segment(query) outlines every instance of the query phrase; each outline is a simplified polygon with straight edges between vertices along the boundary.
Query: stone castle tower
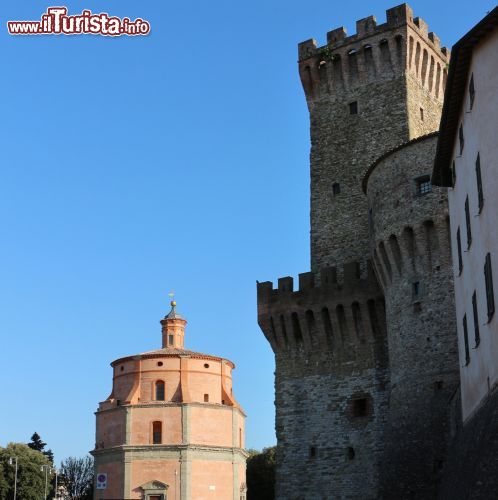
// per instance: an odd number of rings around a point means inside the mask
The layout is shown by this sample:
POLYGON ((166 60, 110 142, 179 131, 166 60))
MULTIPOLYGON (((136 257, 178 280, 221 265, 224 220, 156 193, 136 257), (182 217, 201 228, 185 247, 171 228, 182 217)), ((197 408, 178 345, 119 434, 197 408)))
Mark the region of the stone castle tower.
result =
POLYGON ((245 431, 245 414, 233 395, 232 371, 235 367, 231 361, 215 356, 194 352, 184 348, 184 334, 187 321, 176 312, 176 302, 172 301, 170 313, 162 320, 162 349, 117 359, 113 363, 113 386, 111 395, 99 405, 96 415, 96 443, 94 451, 97 486, 94 499, 188 500, 198 498, 215 498, 225 500, 246 500, 245 471, 247 453, 244 449, 245 431))
POLYGON ((343 27, 327 33, 327 44, 319 48, 313 39, 299 44, 299 71, 311 118, 311 272, 299 275, 299 289, 294 291, 292 277, 281 278, 275 291, 271 282, 258 283, 258 321, 276 356, 277 499, 384 498, 432 498, 444 460, 447 409, 444 403, 458 378, 447 221, 432 217, 446 201, 445 191, 434 191, 426 181, 434 155, 432 137, 412 142, 435 131, 439 124, 449 54, 422 19, 413 17, 412 9, 405 4, 388 10, 386 23, 377 26, 374 16, 357 21, 357 34, 347 37, 343 27), (396 150, 401 172, 383 165, 396 150))

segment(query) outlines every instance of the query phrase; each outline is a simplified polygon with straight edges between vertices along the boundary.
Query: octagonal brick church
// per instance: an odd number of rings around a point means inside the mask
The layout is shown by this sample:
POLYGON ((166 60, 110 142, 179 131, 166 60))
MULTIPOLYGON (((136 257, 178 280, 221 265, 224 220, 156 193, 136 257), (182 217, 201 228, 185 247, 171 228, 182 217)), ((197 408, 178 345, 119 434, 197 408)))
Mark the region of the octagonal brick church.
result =
POLYGON ((244 449, 245 413, 235 399, 232 386, 232 371, 235 367, 231 361, 215 356, 195 352, 184 349, 184 335, 187 321, 176 312, 176 302, 172 301, 170 313, 162 320, 162 349, 120 358, 111 363, 113 370, 113 388, 110 396, 100 404, 96 414, 96 444, 92 453, 95 459, 96 486, 94 499, 194 500, 246 500, 246 453, 244 449))

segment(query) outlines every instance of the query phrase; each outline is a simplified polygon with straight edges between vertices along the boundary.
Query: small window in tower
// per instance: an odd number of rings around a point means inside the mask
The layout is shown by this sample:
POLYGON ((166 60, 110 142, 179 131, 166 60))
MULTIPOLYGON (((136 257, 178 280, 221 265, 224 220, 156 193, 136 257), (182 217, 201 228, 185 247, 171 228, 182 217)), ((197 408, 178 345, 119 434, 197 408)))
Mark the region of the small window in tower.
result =
POLYGON ((209 394, 204 394, 204 402, 209 402, 209 394))
POLYGON ((430 177, 429 176, 425 176, 418 179, 417 180, 417 195, 422 196, 427 194, 431 192, 432 189, 430 177))
POLYGON ((456 174, 455 160, 454 162, 453 160, 451 169, 452 179, 452 187, 454 187, 456 183, 457 173, 456 174))
POLYGON ((168 338, 169 347, 170 345, 171 347, 174 343, 174 337, 173 335, 169 335, 168 338))
POLYGON ((155 396, 156 401, 164 401, 165 399, 165 385, 164 381, 160 380, 157 380, 155 384, 155 396))
POLYGON ((412 293, 413 297, 418 297, 420 294, 420 282, 418 281, 412 283, 412 293))
POLYGON ((421 121, 424 121, 424 110, 421 106, 420 108, 420 117, 421 121))
POLYGON ((462 155, 464 147, 464 137, 463 128, 463 124, 460 124, 459 131, 459 142, 460 156, 462 155))
POLYGON ((473 74, 472 73, 469 85, 469 91, 470 105, 470 109, 472 110, 474 102, 475 96, 475 90, 473 74))
POLYGON ((355 451, 353 447, 348 447, 346 451, 346 455, 348 460, 353 460, 355 456, 355 451))
POLYGON ((434 383, 434 390, 437 392, 442 390, 444 386, 444 385, 443 381, 439 380, 434 383))
POLYGON ((155 444, 162 444, 162 422, 160 421, 154 421, 152 424, 152 443, 155 444))
POLYGON ((124 371, 124 366, 121 366, 120 369, 120 371, 124 371))
POLYGON ((207 368, 205 369, 209 368, 209 364, 207 363, 205 363, 204 366, 204 368, 207 368))
POLYGON ((364 417, 368 416, 368 402, 367 398, 357 398, 359 399, 354 399, 352 402, 352 411, 353 417, 364 417))
POLYGON ((349 103, 349 109, 350 115, 357 115, 358 113, 358 102, 356 101, 352 101, 354 102, 349 103))
POLYGON ((163 366, 163 362, 162 361, 158 361, 160 362, 157 362, 157 366, 163 366))
POLYGON ((309 457, 312 458, 316 458, 316 447, 314 446, 310 446, 309 453, 309 457))
POLYGON ((341 192, 340 184, 338 183, 333 183, 332 188, 333 195, 336 196, 341 192))

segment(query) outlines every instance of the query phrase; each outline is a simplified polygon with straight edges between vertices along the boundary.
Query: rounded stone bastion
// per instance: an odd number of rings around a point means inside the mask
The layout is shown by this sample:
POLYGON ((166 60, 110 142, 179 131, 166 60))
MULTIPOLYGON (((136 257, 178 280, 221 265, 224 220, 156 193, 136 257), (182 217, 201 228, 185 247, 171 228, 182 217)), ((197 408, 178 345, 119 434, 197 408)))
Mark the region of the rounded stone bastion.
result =
POLYGON ((448 428, 448 403, 458 384, 458 362, 453 287, 453 279, 446 189, 432 186, 430 180, 436 148, 437 132, 412 140, 393 149, 382 156, 371 165, 363 181, 363 189, 367 196, 371 255, 375 271, 385 296, 389 359, 391 371, 391 390, 385 452, 387 462, 384 474, 389 475, 384 484, 399 485, 400 491, 389 493, 401 498, 410 498, 415 493, 420 498, 433 498, 433 489, 443 465, 448 428))

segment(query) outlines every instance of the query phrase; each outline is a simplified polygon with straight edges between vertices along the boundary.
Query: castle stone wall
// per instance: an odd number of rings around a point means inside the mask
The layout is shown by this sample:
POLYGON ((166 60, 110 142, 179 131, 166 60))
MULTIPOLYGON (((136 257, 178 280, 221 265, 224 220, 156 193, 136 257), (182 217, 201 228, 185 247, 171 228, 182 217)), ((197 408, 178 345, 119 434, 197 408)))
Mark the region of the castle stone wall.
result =
POLYGON ((270 282, 260 283, 258 287, 258 321, 276 354, 276 427, 278 444, 277 457, 277 498, 288 500, 349 497, 353 498, 374 499, 378 490, 381 466, 382 446, 388 395, 388 366, 383 297, 371 269, 367 278, 360 278, 358 263, 351 263, 339 272, 334 267, 323 270, 320 286, 315 286, 313 272, 300 275, 300 289, 294 292, 292 278, 282 278, 276 291, 270 282), (364 413, 359 415, 355 408, 358 400, 364 401, 364 413))
POLYGON ((384 290, 391 375, 391 389, 384 465, 384 498, 435 498, 446 455, 446 444, 449 439, 449 400, 458 384, 459 376, 452 269, 446 189, 434 187, 425 194, 419 192, 421 180, 430 176, 434 157, 437 137, 433 134, 412 142, 381 159, 370 173, 367 183, 368 204, 371 211, 371 247, 375 267, 384 290))
MULTIPOLYGON (((371 267, 369 208, 362 184, 365 172, 374 161, 397 146, 438 129, 445 81, 445 70, 449 54, 422 19, 413 17, 412 9, 404 4, 387 11, 387 22, 378 26, 373 15, 357 21, 356 33, 348 37, 343 27, 328 32, 326 45, 319 47, 314 39, 299 44, 299 72, 310 114, 311 150, 311 272, 300 275, 300 288, 294 292, 292 278, 280 278, 276 291, 269 282, 258 284, 258 321, 276 356, 277 500, 342 498, 361 499, 380 498, 386 464, 385 442, 394 444, 393 429, 387 437, 389 406, 393 406, 395 415, 409 414, 400 396, 407 393, 415 404, 411 421, 428 416, 424 398, 433 397, 421 392, 426 383, 410 385, 414 378, 403 379, 400 349, 395 350, 399 398, 391 396, 391 379, 383 292, 371 267)), ((390 295, 390 332, 404 329, 412 317, 396 317, 390 295)), ((412 446, 420 432, 427 432, 427 427, 418 426, 407 430, 406 442, 412 446)), ((438 337, 430 347, 432 357, 440 352, 438 337)), ((434 151, 425 151, 424 163, 432 161, 434 151)), ((386 190, 383 195, 388 202, 396 191, 386 190)), ((395 233, 401 230, 399 220, 393 219, 395 233)), ((398 435, 398 450, 406 437, 398 435)), ((382 281, 383 290, 388 290, 388 282, 382 281)), ((404 370, 410 366, 407 353, 404 370)), ((439 210, 437 203, 430 208, 439 210)))

